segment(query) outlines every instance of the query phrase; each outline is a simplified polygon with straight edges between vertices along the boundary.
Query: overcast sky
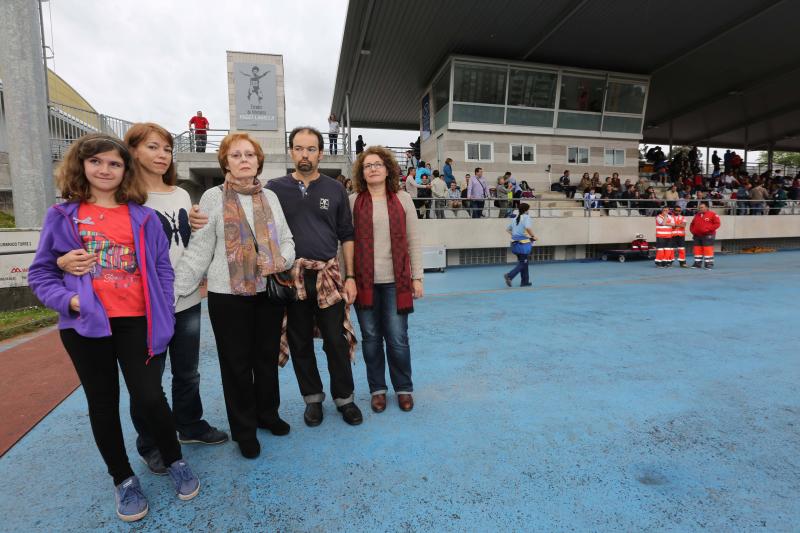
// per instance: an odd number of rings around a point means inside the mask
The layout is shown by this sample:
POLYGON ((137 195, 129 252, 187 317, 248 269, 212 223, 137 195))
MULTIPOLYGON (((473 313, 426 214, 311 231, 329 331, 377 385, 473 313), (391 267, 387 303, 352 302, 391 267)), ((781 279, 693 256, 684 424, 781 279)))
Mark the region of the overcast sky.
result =
MULTIPOLYGON (((132 121, 155 121, 175 133, 187 130, 189 118, 200 108, 213 128, 229 129, 226 50, 278 54, 284 58, 287 117, 287 129, 300 124, 326 128, 331 105, 347 8, 346 0, 303 0, 295 2, 267 0, 51 0, 44 7, 45 38, 56 56, 48 65, 70 84, 101 113, 132 121)), ((359 129, 352 133, 363 133, 368 143, 404 146, 417 137, 417 133, 359 129)))

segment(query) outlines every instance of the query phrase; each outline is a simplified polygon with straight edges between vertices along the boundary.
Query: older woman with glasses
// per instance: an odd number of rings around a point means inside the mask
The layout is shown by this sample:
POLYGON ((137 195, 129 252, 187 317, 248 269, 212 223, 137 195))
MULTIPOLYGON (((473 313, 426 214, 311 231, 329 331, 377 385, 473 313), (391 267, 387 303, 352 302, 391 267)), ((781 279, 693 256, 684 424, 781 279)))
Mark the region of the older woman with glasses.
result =
POLYGON ((175 295, 191 294, 207 272, 209 314, 216 341, 226 408, 232 436, 245 458, 256 458, 260 453, 260 444, 256 436, 257 427, 268 429, 275 435, 286 435, 290 428, 279 416, 278 358, 284 306, 273 303, 266 296, 267 276, 290 269, 295 258, 294 241, 277 196, 263 187, 258 177, 263 169, 264 155, 259 143, 245 133, 231 133, 222 140, 217 158, 225 177, 224 184, 205 191, 199 207, 208 217, 208 224, 195 232, 176 269, 175 295))
POLYGON ((408 339, 408 314, 413 312, 413 300, 424 295, 421 244, 415 208, 410 195, 400 190, 398 167, 391 152, 380 146, 371 146, 360 154, 353 168, 354 194, 350 196, 355 232, 355 275, 358 292, 355 303, 362 336, 362 348, 372 400, 371 407, 376 414, 386 409, 385 363, 388 358, 390 378, 401 410, 410 411, 413 407, 410 349, 408 339))

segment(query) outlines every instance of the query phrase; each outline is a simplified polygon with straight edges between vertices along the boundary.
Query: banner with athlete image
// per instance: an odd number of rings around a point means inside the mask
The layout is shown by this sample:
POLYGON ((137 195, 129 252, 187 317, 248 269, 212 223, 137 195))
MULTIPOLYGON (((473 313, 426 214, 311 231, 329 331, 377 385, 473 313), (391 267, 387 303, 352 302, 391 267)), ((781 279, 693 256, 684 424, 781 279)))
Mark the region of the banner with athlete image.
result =
POLYGON ((265 63, 237 63, 233 64, 233 79, 235 99, 235 127, 239 130, 277 130, 277 90, 276 65, 265 63))

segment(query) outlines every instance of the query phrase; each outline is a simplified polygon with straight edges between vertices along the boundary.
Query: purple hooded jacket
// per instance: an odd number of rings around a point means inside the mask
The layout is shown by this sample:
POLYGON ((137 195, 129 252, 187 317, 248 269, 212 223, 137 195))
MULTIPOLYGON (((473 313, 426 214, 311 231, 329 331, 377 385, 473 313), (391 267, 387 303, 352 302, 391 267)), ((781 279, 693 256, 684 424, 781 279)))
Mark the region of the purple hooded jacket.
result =
MULTIPOLYGON (((110 322, 105 310, 93 289, 91 276, 87 274, 76 276, 62 271, 56 264, 57 258, 72 250, 83 248, 76 219, 80 202, 70 202, 53 206, 48 210, 42 227, 38 249, 28 272, 29 286, 42 303, 59 313, 59 329, 73 329, 82 336, 93 338, 111 336, 110 322), (69 302, 76 293, 79 297, 81 312, 70 311, 69 302)), ((136 254, 143 281, 148 332, 148 354, 143 354, 149 362, 149 357, 165 352, 174 332, 174 304, 173 295, 174 273, 169 260, 169 244, 154 210, 129 201, 128 205, 136 254)))

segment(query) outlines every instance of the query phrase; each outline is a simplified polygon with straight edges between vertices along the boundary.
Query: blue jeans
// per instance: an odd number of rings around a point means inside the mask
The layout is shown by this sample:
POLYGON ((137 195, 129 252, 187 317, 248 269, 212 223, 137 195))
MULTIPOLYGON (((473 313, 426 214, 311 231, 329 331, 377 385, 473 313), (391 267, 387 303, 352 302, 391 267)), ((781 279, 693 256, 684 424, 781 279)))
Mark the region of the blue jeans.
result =
POLYGON ((413 392, 410 350, 407 333, 408 327, 408 314, 398 314, 396 306, 396 288, 394 283, 374 284, 373 289, 373 309, 356 309, 362 337, 362 351, 367 370, 367 377, 370 391, 373 395, 387 393, 387 387, 385 377, 385 363, 388 358, 390 379, 397 394, 413 392), (384 353, 384 341, 386 346, 386 357, 384 353))
MULTIPOLYGON (((175 427, 182 435, 192 438, 201 436, 210 429, 210 425, 202 419, 203 409, 199 389, 200 376, 198 370, 199 360, 201 304, 197 305, 175 314, 175 331, 168 348, 172 374, 172 410, 175 427)), ((155 442, 139 412, 131 405, 131 418, 138 435, 136 443, 139 454, 143 455, 156 448, 155 442)), ((160 374, 163 378, 166 354, 152 358, 149 365, 158 365, 160 374)))
POLYGON ((512 280, 517 274, 521 274, 521 281, 522 285, 526 285, 530 283, 529 278, 529 256, 521 254, 516 254, 518 259, 518 264, 506 275, 512 280))

